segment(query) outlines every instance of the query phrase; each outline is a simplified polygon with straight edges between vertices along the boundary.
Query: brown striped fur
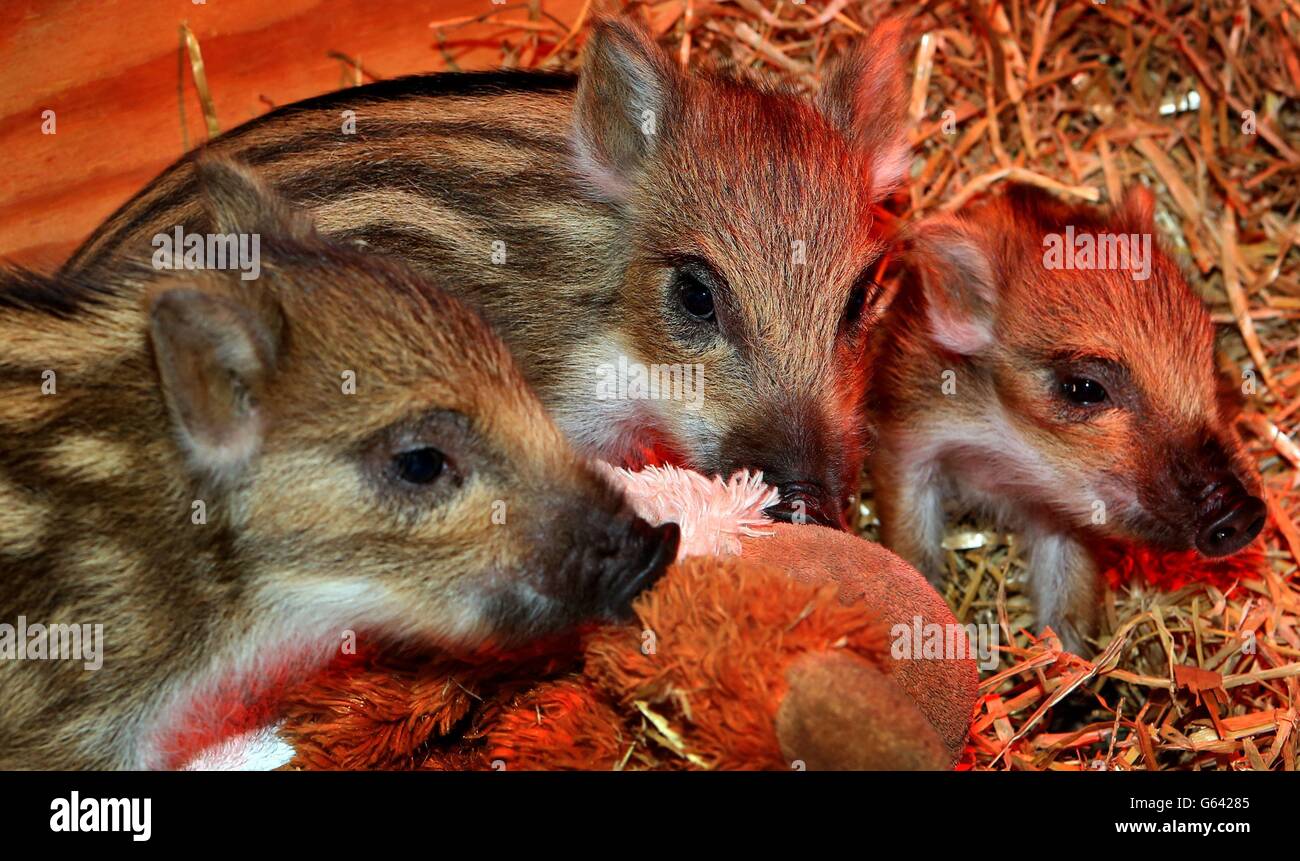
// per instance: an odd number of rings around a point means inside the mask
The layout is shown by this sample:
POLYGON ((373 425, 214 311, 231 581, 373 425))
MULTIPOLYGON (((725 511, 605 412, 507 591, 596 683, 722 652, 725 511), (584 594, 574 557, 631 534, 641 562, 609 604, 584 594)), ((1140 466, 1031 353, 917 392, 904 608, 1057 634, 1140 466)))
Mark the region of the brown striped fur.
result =
POLYGON ((203 703, 329 656, 348 631, 464 647, 513 642, 589 619, 617 617, 674 555, 676 528, 650 529, 572 449, 528 388, 508 352, 479 316, 402 265, 321 241, 306 218, 269 193, 243 168, 212 161, 199 164, 207 218, 222 229, 261 235, 262 276, 246 282, 230 272, 121 268, 112 277, 46 280, 10 274, 0 285, 0 623, 103 624, 103 668, 88 671, 78 660, 0 660, 0 768, 153 767, 175 765, 174 732, 220 721, 203 703), (425 447, 444 453, 446 468, 428 484, 406 480, 397 468, 401 454, 425 447), (344 393, 343 371, 355 372, 356 393, 344 393), (54 370, 55 392, 41 392, 45 370, 54 370), (195 500, 205 503, 206 523, 193 522, 195 500))
MULTIPOLYGON (((904 42, 901 23, 891 22, 845 54, 830 73, 818 106, 784 91, 711 73, 683 74, 636 24, 620 18, 595 25, 580 77, 521 73, 438 75, 380 83, 285 107, 209 142, 206 150, 246 160, 287 197, 309 208, 325 234, 401 257, 476 304, 498 329, 559 424, 583 451, 625 461, 654 446, 707 473, 754 467, 828 520, 839 521, 841 501, 854 489, 862 454, 863 341, 876 316, 873 274, 885 244, 871 209, 902 177, 906 167, 904 42), (703 408, 668 400, 623 401, 597 398, 601 370, 623 358, 642 365, 703 366, 703 408), (718 311, 708 325, 684 314, 679 299, 691 264, 707 274, 718 311), (342 134, 345 110, 355 112, 356 134, 342 134), (504 242, 505 262, 493 263, 493 242, 504 242), (654 118, 654 134, 645 135, 645 117, 654 118), (861 298, 862 314, 845 314, 861 298)), ((151 255, 150 238, 179 224, 203 230, 190 155, 157 179, 94 234, 68 264, 68 272, 94 271, 151 255)))

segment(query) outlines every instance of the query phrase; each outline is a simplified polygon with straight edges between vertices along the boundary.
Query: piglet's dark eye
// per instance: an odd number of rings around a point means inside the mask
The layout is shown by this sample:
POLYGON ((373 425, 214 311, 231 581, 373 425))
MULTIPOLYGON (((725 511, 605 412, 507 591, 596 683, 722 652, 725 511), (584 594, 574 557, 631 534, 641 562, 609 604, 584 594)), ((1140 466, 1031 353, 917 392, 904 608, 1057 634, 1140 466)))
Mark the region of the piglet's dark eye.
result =
POLYGON ((1060 384, 1061 395, 1074 404, 1082 406, 1092 406, 1104 402, 1107 398, 1107 393, 1103 386, 1095 380, 1085 377, 1074 376, 1064 379, 1060 384))
POLYGON ((714 299, 711 288, 698 278, 688 272, 680 272, 678 278, 678 286, 680 301, 683 308, 689 315, 702 321, 712 321, 715 317, 714 299))
POLYGON ((442 452, 430 447, 423 447, 402 452, 396 455, 393 460, 394 467, 397 477, 407 483, 418 485, 431 484, 441 476, 445 468, 446 461, 442 452))
POLYGON ((850 293, 844 312, 843 320, 846 327, 850 327, 856 324, 861 318, 865 306, 867 289, 864 285, 859 284, 854 286, 850 293))

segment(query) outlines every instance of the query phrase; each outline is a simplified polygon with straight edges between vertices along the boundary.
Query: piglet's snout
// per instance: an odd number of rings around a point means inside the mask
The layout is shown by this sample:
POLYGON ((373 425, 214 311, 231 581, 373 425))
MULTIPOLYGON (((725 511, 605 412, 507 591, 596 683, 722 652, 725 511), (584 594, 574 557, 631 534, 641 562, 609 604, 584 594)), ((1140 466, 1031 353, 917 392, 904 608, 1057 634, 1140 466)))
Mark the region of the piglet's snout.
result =
POLYGON ((1211 484, 1203 492, 1201 515, 1197 523, 1196 546, 1201 553, 1211 557, 1226 556, 1241 550, 1261 532, 1266 519, 1266 507, 1260 499, 1247 493, 1238 481, 1232 479, 1211 484))
POLYGON ((793 482, 780 486, 780 503, 765 509, 764 513, 776 520, 795 523, 809 522, 841 530, 847 529, 842 505, 822 486, 808 482, 793 482))
POLYGON ((586 554, 587 576, 598 584, 597 591, 600 596, 598 610, 601 615, 618 619, 626 618, 630 613, 633 599, 656 583, 676 557, 680 536, 678 524, 670 523, 655 527, 639 517, 633 517, 614 543, 602 548, 593 548, 586 554))

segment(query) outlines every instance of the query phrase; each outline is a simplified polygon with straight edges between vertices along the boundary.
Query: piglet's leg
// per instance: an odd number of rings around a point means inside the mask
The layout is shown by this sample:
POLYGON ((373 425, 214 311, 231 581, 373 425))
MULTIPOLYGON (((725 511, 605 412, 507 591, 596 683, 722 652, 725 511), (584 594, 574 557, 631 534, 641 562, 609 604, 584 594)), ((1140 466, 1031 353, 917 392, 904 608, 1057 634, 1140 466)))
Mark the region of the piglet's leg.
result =
MULTIPOLYGON (((944 533, 944 508, 937 466, 931 462, 915 464, 902 464, 894 468, 878 468, 875 475, 876 501, 881 522, 883 543, 922 572, 932 585, 940 586, 945 572, 942 544, 944 533)), ((892 457, 881 461, 898 462, 892 457)))
POLYGON ((1093 652, 1084 639, 1095 633, 1100 599, 1099 578, 1095 564, 1087 550, 1075 540, 1059 533, 1044 532, 1025 535, 1029 548, 1029 587, 1040 629, 1049 626, 1059 635, 1065 650, 1087 657, 1093 652))

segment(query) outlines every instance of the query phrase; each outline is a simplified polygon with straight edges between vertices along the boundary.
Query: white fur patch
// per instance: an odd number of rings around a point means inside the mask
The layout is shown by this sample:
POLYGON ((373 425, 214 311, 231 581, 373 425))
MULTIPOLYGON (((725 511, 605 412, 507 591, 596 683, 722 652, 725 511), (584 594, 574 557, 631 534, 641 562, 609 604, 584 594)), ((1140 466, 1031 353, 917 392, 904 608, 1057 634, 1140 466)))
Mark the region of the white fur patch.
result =
POLYGON ((634 355, 619 336, 613 335, 607 338, 591 340, 575 349, 571 355, 567 377, 561 390, 570 393, 567 400, 552 406, 552 418, 572 443, 586 455, 614 462, 622 462, 634 454, 645 441, 637 431, 653 425, 655 401, 599 397, 598 383, 603 379, 599 369, 617 367, 620 358, 635 359, 634 355))
POLYGON ((294 756, 294 749, 278 735, 279 724, 256 729, 228 739, 204 751, 182 767, 183 771, 270 771, 288 764, 294 756))

